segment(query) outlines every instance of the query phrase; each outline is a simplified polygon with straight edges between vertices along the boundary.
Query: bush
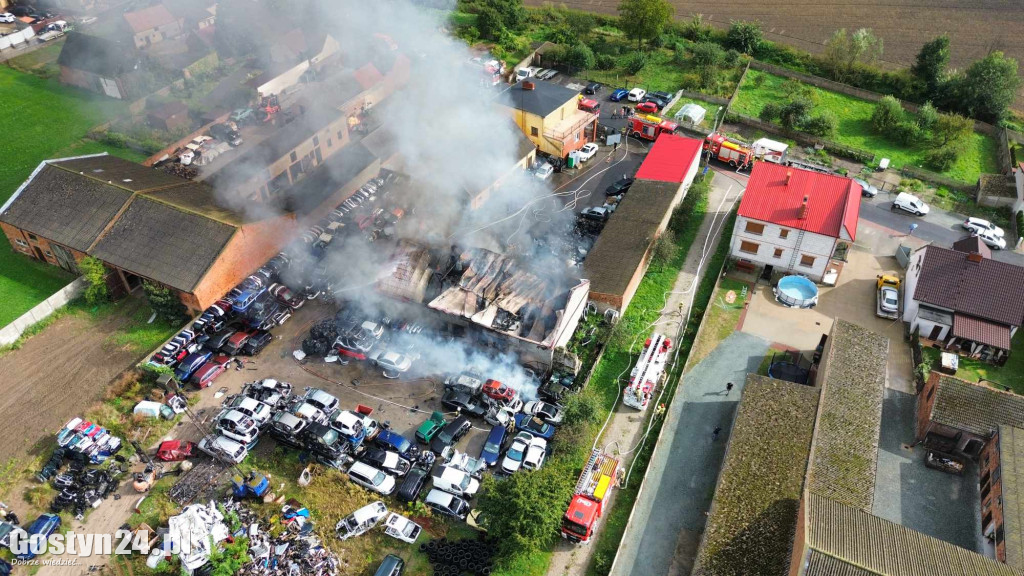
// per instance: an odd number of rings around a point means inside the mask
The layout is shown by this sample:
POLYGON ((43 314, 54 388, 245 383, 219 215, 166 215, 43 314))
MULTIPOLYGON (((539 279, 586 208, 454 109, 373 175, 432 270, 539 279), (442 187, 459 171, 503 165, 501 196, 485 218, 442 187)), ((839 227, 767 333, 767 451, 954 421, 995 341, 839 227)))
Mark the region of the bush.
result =
POLYGON ((578 43, 566 49, 563 62, 573 68, 580 70, 586 70, 594 68, 596 64, 596 59, 592 50, 585 43, 578 43))
POLYGON ((475 27, 482 38, 495 40, 499 39, 504 31, 504 26, 502 22, 501 17, 495 9, 488 7, 483 7, 479 12, 475 27))
POLYGON ((176 294, 168 288, 163 286, 145 281, 143 286, 147 299, 154 312, 162 319, 168 323, 174 325, 180 324, 187 318, 185 306, 181 303, 176 294))
POLYGON ((628 56, 625 61, 624 64, 626 70, 630 75, 634 75, 640 72, 648 64, 648 58, 646 53, 639 51, 635 51, 628 56))
POLYGON ((779 119, 782 126, 788 129, 796 129, 803 125, 808 118, 809 113, 812 108, 812 104, 806 100, 800 99, 796 99, 781 107, 779 119))
POLYGON ((872 127, 879 133, 884 135, 888 133, 898 124, 904 120, 904 112, 899 100, 889 94, 877 102, 872 117, 872 127))
POLYGON ((87 303, 91 305, 95 305, 109 300, 108 288, 106 282, 107 271, 102 261, 92 256, 86 256, 78 263, 78 267, 89 284, 85 291, 84 296, 87 303))
POLYGON ((949 170, 955 164, 959 157, 960 151, 958 147, 954 144, 949 144, 933 150, 926 155, 926 164, 932 168, 941 172, 949 170))
POLYGON ((678 248, 670 234, 661 234, 655 241, 652 248, 652 264, 660 268, 670 262, 676 254, 678 248))
POLYGON ((900 122, 891 128, 888 135, 897 142, 906 145, 912 145, 921 141, 923 132, 918 124, 909 120, 905 120, 900 122))
POLYGON ((701 42, 694 45, 691 50, 692 54, 692 61, 696 67, 714 67, 723 64, 725 60, 725 52, 718 44, 711 42, 701 42))
POLYGON ((550 545, 558 533, 565 504, 570 498, 575 480, 572 474, 550 462, 544 467, 536 471, 522 472, 497 480, 492 474, 484 477, 478 506, 489 518, 489 534, 498 544, 500 553, 505 556, 528 554, 550 545))
POLYGON ((775 102, 767 102, 764 106, 759 114, 759 119, 765 122, 774 122, 778 121, 781 115, 782 107, 781 105, 775 102))
POLYGON ((615 66, 615 59, 613 56, 606 54, 601 54, 596 57, 595 65, 597 69, 602 70, 612 70, 615 66))
POLYGON ((726 40, 727 47, 749 55, 756 56, 758 53, 763 41, 763 34, 760 23, 756 22, 733 21, 727 33, 726 40))
POLYGON ((917 123, 920 128, 925 131, 931 130, 936 124, 939 114, 936 108, 930 102, 927 102, 919 108, 917 116, 917 123))
POLYGON ((838 124, 838 118, 832 111, 826 110, 805 120, 802 125, 803 130, 813 135, 821 137, 830 137, 835 134, 838 124))

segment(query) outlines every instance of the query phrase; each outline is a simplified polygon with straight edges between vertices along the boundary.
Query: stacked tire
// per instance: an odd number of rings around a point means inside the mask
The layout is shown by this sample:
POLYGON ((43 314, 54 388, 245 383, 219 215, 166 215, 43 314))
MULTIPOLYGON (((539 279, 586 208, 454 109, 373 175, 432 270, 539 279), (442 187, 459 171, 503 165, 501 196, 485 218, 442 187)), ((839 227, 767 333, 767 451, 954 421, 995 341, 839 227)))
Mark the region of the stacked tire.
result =
POLYGON ((307 355, 320 357, 325 356, 331 351, 334 342, 338 335, 337 326, 333 318, 327 318, 317 322, 311 327, 309 335, 302 343, 303 352, 307 355))
POLYGON ((468 573, 480 576, 486 576, 491 573, 493 566, 493 547, 482 541, 468 540, 449 541, 443 538, 420 545, 420 550, 426 554, 434 569, 434 576, 458 576, 468 573))

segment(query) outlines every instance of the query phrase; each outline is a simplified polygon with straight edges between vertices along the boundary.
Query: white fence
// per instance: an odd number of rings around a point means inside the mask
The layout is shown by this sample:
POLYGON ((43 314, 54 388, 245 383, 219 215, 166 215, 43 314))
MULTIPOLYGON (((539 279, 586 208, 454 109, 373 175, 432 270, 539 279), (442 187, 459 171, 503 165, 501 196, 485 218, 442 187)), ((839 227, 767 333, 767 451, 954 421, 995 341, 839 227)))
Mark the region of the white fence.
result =
POLYGON ((55 311, 65 305, 84 291, 87 285, 85 277, 79 277, 51 296, 0 330, 0 345, 8 345, 16 341, 30 327, 49 316, 55 311))

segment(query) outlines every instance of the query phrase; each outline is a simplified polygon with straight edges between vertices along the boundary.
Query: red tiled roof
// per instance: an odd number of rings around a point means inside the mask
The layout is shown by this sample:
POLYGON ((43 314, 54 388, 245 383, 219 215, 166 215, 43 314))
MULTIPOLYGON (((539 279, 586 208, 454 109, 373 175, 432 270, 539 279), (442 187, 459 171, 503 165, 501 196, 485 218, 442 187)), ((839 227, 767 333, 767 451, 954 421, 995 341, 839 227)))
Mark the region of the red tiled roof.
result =
POLYGON ((367 63, 367 64, 357 69, 354 73, 355 78, 363 89, 366 90, 378 84, 383 78, 383 76, 372 63, 367 63))
POLYGON ((926 247, 913 299, 952 310, 959 313, 1010 326, 1020 326, 1024 321, 1024 267, 1019 266, 932 245, 926 247), (972 257, 978 261, 970 261, 972 257))
POLYGON ((991 251, 988 246, 983 243, 979 237, 975 236, 970 236, 954 242, 952 246, 953 250, 964 253, 977 253, 986 258, 991 258, 991 251))
POLYGON ((968 339, 972 341, 997 347, 1006 350, 1011 349, 1011 341, 1010 328, 1005 325, 991 322, 970 316, 955 313, 952 330, 955 337, 968 339))
POLYGON ((658 137, 636 174, 637 179, 682 183, 694 162, 699 156, 703 141, 665 133, 658 137))
POLYGON ((124 18, 135 34, 155 28, 159 26, 171 23, 176 20, 173 14, 162 4, 158 4, 138 11, 124 13, 124 18))
POLYGON ((757 162, 754 167, 738 211, 740 216, 838 238, 844 228, 851 240, 855 240, 860 207, 861 187, 850 179, 842 176, 824 174, 780 165, 768 162, 757 162), (804 196, 809 197, 806 218, 799 218, 804 196))

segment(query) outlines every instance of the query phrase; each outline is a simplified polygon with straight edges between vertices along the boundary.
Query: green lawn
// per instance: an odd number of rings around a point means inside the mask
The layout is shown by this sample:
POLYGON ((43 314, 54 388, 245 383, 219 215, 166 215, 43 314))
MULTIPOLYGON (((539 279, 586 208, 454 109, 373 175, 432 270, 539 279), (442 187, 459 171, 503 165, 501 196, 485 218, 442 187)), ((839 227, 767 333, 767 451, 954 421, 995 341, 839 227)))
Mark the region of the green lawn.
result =
POLYGON ((36 75, 44 77, 51 77, 59 75, 60 70, 56 62, 63 47, 65 39, 61 39, 54 41, 44 47, 8 60, 7 64, 11 67, 26 72, 30 72, 36 75))
MULTIPOLYGON (((839 119, 839 125, 834 140, 841 144, 872 152, 879 158, 886 157, 890 159, 892 168, 898 169, 905 165, 923 167, 923 160, 930 148, 926 145, 908 147, 885 138, 874 131, 870 119, 875 107, 874 103, 837 93, 810 87, 817 101, 816 110, 831 110, 839 119)), ((748 73, 730 110, 742 114, 757 117, 766 103, 773 102, 783 102, 788 100, 782 85, 788 80, 783 77, 752 69, 748 73)), ((952 179, 971 184, 976 183, 980 173, 997 173, 996 158, 996 143, 991 137, 974 132, 967 150, 953 168, 943 174, 952 179)))
MULTIPOLYGON (((1018 330, 1011 342, 1012 346, 1010 355, 1006 364, 1000 367, 973 359, 960 357, 958 370, 955 377, 972 382, 980 382, 983 378, 987 384, 994 385, 1009 386, 1014 393, 1024 395, 1024 331, 1018 330)), ((923 351, 926 362, 935 370, 939 367, 940 350, 924 346, 923 351)))
MULTIPOLYGON (((639 86, 649 91, 659 91, 674 92, 680 89, 728 98, 742 74, 742 67, 729 68, 725 67, 718 71, 716 86, 709 89, 700 87, 699 78, 691 65, 676 63, 673 50, 666 48, 650 50, 648 64, 635 75, 629 75, 625 68, 625 62, 631 52, 624 49, 621 56, 616 58, 616 66, 610 70, 588 70, 582 74, 588 79, 600 82, 611 88, 630 88, 639 86)), ((701 104, 706 107, 711 106, 710 113, 717 109, 717 105, 701 104)))
POLYGON ((70 282, 74 277, 60 268, 39 262, 14 251, 4 238, 0 250, 0 322, 0 326, 5 326, 70 282))
POLYGON ((745 304, 751 293, 750 287, 747 283, 730 278, 723 278, 711 300, 704 318, 703 332, 700 339, 695 342, 687 365, 694 365, 699 362, 714 350, 719 343, 735 331, 745 304), (732 291, 736 299, 731 303, 727 302, 727 295, 732 291))

